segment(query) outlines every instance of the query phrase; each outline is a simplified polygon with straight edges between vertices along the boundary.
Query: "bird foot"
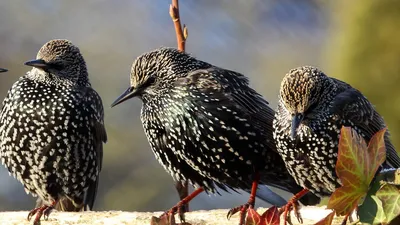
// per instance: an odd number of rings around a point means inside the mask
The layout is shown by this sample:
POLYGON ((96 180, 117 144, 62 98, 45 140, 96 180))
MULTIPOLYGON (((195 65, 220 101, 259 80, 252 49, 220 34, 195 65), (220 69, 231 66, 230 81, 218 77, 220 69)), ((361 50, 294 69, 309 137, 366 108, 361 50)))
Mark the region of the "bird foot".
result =
POLYGON ((286 223, 292 224, 291 220, 290 211, 294 210, 294 214, 297 219, 299 223, 303 223, 303 220, 299 211, 299 202, 298 204, 297 200, 290 200, 286 205, 279 209, 279 212, 280 216, 283 212, 284 216, 283 221, 285 225, 288 224, 286 223))
POLYGON ((247 210, 251 208, 254 208, 254 203, 251 203, 249 202, 245 204, 234 208, 230 209, 227 215, 227 219, 229 220, 233 215, 240 211, 240 216, 239 225, 241 225, 245 224, 245 221, 247 210))
POLYGON ((230 209, 227 215, 227 217, 228 221, 231 217, 231 216, 240 211, 240 216, 239 225, 244 225, 247 212, 247 211, 249 208, 253 209, 255 204, 255 198, 259 180, 260 178, 258 172, 253 175, 255 175, 253 180, 252 185, 250 196, 248 201, 246 204, 230 209))
POLYGON ((34 220, 33 225, 40 225, 40 220, 43 214, 45 220, 47 220, 56 203, 55 200, 50 206, 46 205, 44 205, 40 207, 38 207, 30 211, 28 215, 27 220, 30 221, 32 217, 36 214, 36 216, 34 220))
POLYGON ((293 210, 296 217, 299 223, 303 223, 303 220, 300 214, 299 209, 299 205, 298 200, 309 192, 308 189, 303 189, 303 190, 294 195, 288 202, 285 206, 280 209, 279 210, 280 214, 284 213, 284 219, 283 217, 284 223, 284 225, 286 225, 289 221, 289 224, 291 224, 290 211, 293 210))
POLYGON ((159 217, 162 218, 169 218, 169 216, 173 216, 172 217, 177 213, 178 213, 181 223, 184 223, 185 221, 184 215, 185 209, 185 205, 187 204, 194 198, 199 194, 204 191, 204 189, 200 187, 194 191, 189 195, 176 204, 176 205, 166 212, 165 212, 159 217))
POLYGON ((163 213, 160 217, 161 218, 169 218, 174 217, 176 213, 177 213, 182 224, 183 223, 185 222, 184 211, 185 213, 185 206, 183 203, 181 206, 180 202, 175 206, 173 207, 169 210, 163 213))
POLYGON ((53 206, 48 206, 45 210, 44 208, 43 215, 44 219, 47 220, 48 220, 48 218, 50 214, 54 208, 53 206))

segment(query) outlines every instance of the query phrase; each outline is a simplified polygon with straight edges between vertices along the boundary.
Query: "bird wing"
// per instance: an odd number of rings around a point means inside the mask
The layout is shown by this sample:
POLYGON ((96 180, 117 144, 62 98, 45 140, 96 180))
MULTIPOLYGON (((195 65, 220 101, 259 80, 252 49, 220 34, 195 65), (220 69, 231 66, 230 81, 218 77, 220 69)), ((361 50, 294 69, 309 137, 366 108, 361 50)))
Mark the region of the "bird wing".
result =
MULTIPOLYGON (((380 130, 386 127, 386 126, 382 117, 375 109, 373 106, 362 93, 347 84, 343 85, 344 83, 337 80, 343 89, 334 99, 331 107, 331 112, 337 115, 342 118, 346 118, 347 120, 352 122, 365 136, 367 143, 372 137, 372 136, 380 130)), ((387 162, 392 166, 396 168, 400 167, 400 159, 393 145, 390 140, 389 135, 389 131, 387 131, 385 135, 385 142, 387 154, 387 162)))
MULTIPOLYGON (((193 71, 186 76, 177 80, 177 86, 196 97, 191 100, 199 109, 205 112, 192 116, 198 120, 202 120, 201 122, 206 127, 213 126, 206 121, 211 120, 216 114, 223 121, 229 120, 231 115, 218 110, 224 105, 228 110, 235 110, 237 116, 246 118, 257 132, 256 140, 267 144, 267 153, 262 160, 266 160, 269 156, 269 164, 273 163, 273 168, 262 169, 261 182, 283 190, 296 193, 303 189, 296 184, 295 180, 289 174, 281 157, 277 152, 275 143, 273 139, 273 129, 272 125, 275 111, 269 107, 267 101, 259 94, 248 86, 249 82, 245 76, 239 73, 215 67, 210 68, 193 71), (202 94, 204 98, 200 101, 202 94), (209 116, 204 119, 204 115, 209 116)), ((282 204, 285 202, 277 194, 268 189, 266 189, 258 194, 258 197, 270 203, 282 204)), ((317 204, 320 200, 318 197, 310 193, 299 201, 306 205, 317 204)), ((233 145, 236 149, 240 149, 244 155, 248 146, 236 141, 233 145)), ((220 130, 214 126, 213 132, 218 136, 219 131, 230 139, 228 130, 220 130)), ((231 121, 238 130, 246 130, 245 123, 238 124, 238 121, 231 121)), ((223 157, 225 157, 226 161, 230 161, 230 152, 224 152, 223 157)), ((236 135, 232 140, 238 139, 236 135)), ((257 163, 253 161, 253 166, 257 163)), ((244 191, 249 191, 245 187, 244 191)))
MULTIPOLYGON (((103 155, 103 143, 107 143, 107 135, 106 130, 104 124, 104 110, 101 98, 95 90, 90 87, 83 88, 83 94, 84 98, 81 104, 86 105, 87 113, 90 114, 87 118, 92 118, 93 121, 90 121, 90 124, 93 124, 94 128, 93 136, 94 134, 93 143, 94 147, 96 150, 97 158, 96 158, 99 171, 101 171, 102 167, 103 155)), ((95 200, 98 188, 99 177, 98 175, 96 180, 90 183, 84 199, 85 210, 92 210, 95 200)))
MULTIPOLYGON (((248 86, 248 79, 244 76, 235 72, 215 67, 207 69, 202 69, 191 72, 176 81, 174 89, 178 89, 177 93, 186 93, 185 99, 190 99, 189 107, 194 108, 189 112, 192 113, 191 117, 196 119, 202 126, 198 129, 204 129, 202 133, 204 140, 215 138, 212 144, 216 149, 227 149, 221 153, 223 160, 217 157, 213 162, 217 164, 223 162, 224 168, 228 168, 233 171, 237 169, 237 164, 229 163, 236 161, 239 156, 245 159, 252 159, 252 165, 262 171, 262 181, 270 185, 285 190, 289 190, 289 185, 296 185, 294 180, 288 173, 284 163, 277 151, 273 138, 272 124, 274 116, 274 111, 268 106, 268 102, 262 98, 262 96, 248 86), (238 137, 238 135, 246 136, 244 141, 238 137), (254 132, 254 136, 248 135, 247 131, 254 132), (267 169, 259 168, 261 166, 270 166, 267 169), (224 139, 228 140, 227 142, 219 141, 224 139), (252 145, 252 150, 249 149, 249 144, 252 145), (225 145, 229 142, 228 149, 225 145), (228 152, 229 146, 233 146, 228 152), (201 113, 195 113, 201 110, 201 113), (234 131, 240 131, 239 134, 234 131), (260 153, 264 152, 265 156, 260 153), (256 145, 259 143, 263 145, 256 145)), ((197 163, 196 159, 192 159, 183 153, 180 153, 189 163, 197 166, 204 171, 208 171, 208 168, 197 163)), ((212 155, 219 156, 219 152, 213 152, 212 155)), ((190 136, 196 137, 197 131, 190 136)), ((226 174, 224 179, 230 179, 226 174)), ((231 177, 239 182, 237 177, 231 177)), ((214 171, 210 170, 211 177, 214 171)), ((249 175, 253 172, 249 170, 249 175)), ((237 186, 242 186, 238 182, 237 186)), ((205 152, 208 148, 203 149, 205 152)))
POLYGON ((185 77, 178 80, 181 84, 179 85, 189 85, 191 90, 195 92, 211 93, 214 98, 219 98, 223 100, 228 100, 236 104, 236 108, 241 110, 241 113, 245 114, 260 133, 266 137, 266 142, 269 148, 274 151, 277 152, 275 144, 273 140, 273 129, 272 125, 274 117, 275 111, 270 107, 268 102, 259 94, 253 89, 249 87, 249 81, 247 77, 239 73, 232 71, 216 67, 211 67, 211 68, 192 71, 185 77))

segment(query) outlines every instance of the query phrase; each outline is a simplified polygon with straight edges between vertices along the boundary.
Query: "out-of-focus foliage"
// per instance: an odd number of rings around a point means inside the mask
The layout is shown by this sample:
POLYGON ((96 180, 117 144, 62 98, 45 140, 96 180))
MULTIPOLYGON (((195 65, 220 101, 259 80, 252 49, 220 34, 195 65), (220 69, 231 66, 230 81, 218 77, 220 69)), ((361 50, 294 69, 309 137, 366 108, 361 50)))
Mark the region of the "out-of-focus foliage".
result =
POLYGON ((346 81, 359 90, 376 106, 379 113, 383 115, 386 122, 392 135, 392 139, 396 147, 400 147, 400 46, 399 38, 400 34, 399 26, 400 22, 400 1, 392 0, 379 1, 371 0, 358 0, 352 1, 342 0, 332 6, 334 6, 332 16, 336 26, 331 31, 332 39, 328 39, 328 49, 329 75, 333 76, 346 81))
MULTIPOLYGON (((0 100, 4 97, 13 82, 30 69, 22 63, 35 57, 38 50, 48 40, 56 38, 68 38, 80 48, 86 60, 92 84, 102 97, 105 106, 106 122, 109 140, 104 149, 104 161, 98 196, 95 209, 100 210, 114 209, 125 210, 166 210, 178 200, 171 178, 156 161, 149 147, 139 119, 141 103, 138 99, 131 100, 127 103, 112 109, 108 106, 118 95, 128 87, 130 67, 135 57, 146 51, 162 46, 176 46, 174 27, 168 12, 170 1, 166 0, 115 0, 111 1, 99 0, 55 0, 51 1, 43 0, 28 1, 24 0, 0 0, 0 66, 9 69, 9 73, 0 74, 0 100)), ((183 22, 189 27, 189 36, 185 50, 198 58, 222 67, 237 71, 249 76, 253 87, 267 98, 275 108, 281 78, 292 68, 302 65, 329 66, 333 65, 330 57, 324 55, 324 46, 333 44, 328 36, 341 36, 347 26, 347 21, 355 20, 352 14, 346 13, 353 4, 347 1, 341 6, 338 1, 308 0, 230 0, 211 1, 185 0, 180 2, 181 15, 183 22), (349 19, 335 20, 345 15, 349 19)), ((22 186, 13 178, 8 176, 6 170, 0 165, 0 210, 32 209, 35 199, 24 194, 22 186)), ((191 203, 191 209, 229 208, 235 205, 243 204, 248 198, 248 194, 236 195, 222 192, 222 197, 202 194, 191 203)), ((377 104, 394 98, 393 94, 380 92, 367 95, 386 117, 395 111, 377 104)), ((387 54, 398 45, 394 34, 393 38, 381 44, 387 50, 387 54)), ((343 48, 331 48, 328 53, 344 56, 343 48)), ((395 137, 395 119, 387 122, 395 137)), ((383 69, 389 70, 398 66, 397 61, 386 65, 383 69)), ((360 81, 375 85, 378 82, 360 78, 360 81)), ((397 26, 394 21, 391 30, 396 33, 397 26)), ((367 52, 365 57, 373 57, 374 52, 367 52)), ((371 33, 375 34, 378 27, 371 27, 371 33)), ((345 54, 353 54, 350 48, 345 54)), ((390 85, 395 88, 395 82, 391 81, 390 85)), ((267 206, 264 202, 256 205, 267 206)), ((343 72, 334 72, 337 76, 343 72)), ((376 51, 381 51, 377 44, 376 51)), ((392 107, 400 107, 393 103, 392 107)))

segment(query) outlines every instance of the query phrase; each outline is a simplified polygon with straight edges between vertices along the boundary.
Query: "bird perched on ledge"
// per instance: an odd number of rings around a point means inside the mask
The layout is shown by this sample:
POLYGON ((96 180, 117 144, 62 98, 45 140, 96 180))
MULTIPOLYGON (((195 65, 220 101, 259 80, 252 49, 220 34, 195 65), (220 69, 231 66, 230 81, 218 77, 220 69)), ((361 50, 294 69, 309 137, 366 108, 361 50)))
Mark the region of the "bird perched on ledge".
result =
POLYGON ((9 71, 8 70, 3 68, 0 68, 0 73, 5 72, 9 71))
MULTIPOLYGON (((274 137, 276 141, 278 150, 290 173, 299 185, 320 197, 331 195, 341 184, 336 174, 335 170, 341 126, 348 126, 353 128, 368 142, 375 133, 386 127, 383 119, 374 108, 372 104, 358 91, 345 82, 329 77, 317 68, 309 66, 304 66, 288 71, 281 84, 278 106, 274 122, 274 137)), ((394 147, 390 141, 388 131, 385 135, 385 143, 387 151, 386 161, 384 167, 400 168, 400 159, 394 147)))
MULTIPOLYGON (((187 54, 172 48, 160 48, 139 56, 132 65, 130 81, 130 87, 111 105, 114 106, 134 97, 138 97, 142 100, 141 119, 146 135, 155 156, 176 181, 188 181, 198 189, 171 209, 169 213, 175 213, 181 205, 186 203, 202 191, 215 193, 217 187, 226 191, 230 189, 253 189, 248 204, 233 209, 227 216, 241 210, 241 224, 247 208, 254 206, 254 199, 257 188, 259 182, 274 186, 295 193, 302 189, 287 172, 284 163, 276 150, 272 135, 272 126, 274 111, 268 106, 268 102, 259 94, 249 86, 248 79, 242 74, 220 68, 199 60, 187 54)), ((315 196, 308 196, 302 200, 310 204, 315 204, 320 200, 315 196)))
POLYGON ((3 106, 0 113, 0 157, 3 165, 5 165, 10 173, 21 182, 28 193, 40 197, 45 205, 32 210, 28 215, 28 219, 37 214, 33 224, 39 224, 41 216, 48 217, 51 210, 60 201, 67 199, 77 208, 92 208, 95 200, 101 167, 103 151, 102 143, 106 141, 106 134, 103 119, 104 115, 101 98, 91 86, 89 80, 85 61, 78 48, 69 41, 65 40, 50 40, 38 52, 36 60, 29 61, 24 64, 34 68, 23 76, 12 86, 3 102, 3 106))

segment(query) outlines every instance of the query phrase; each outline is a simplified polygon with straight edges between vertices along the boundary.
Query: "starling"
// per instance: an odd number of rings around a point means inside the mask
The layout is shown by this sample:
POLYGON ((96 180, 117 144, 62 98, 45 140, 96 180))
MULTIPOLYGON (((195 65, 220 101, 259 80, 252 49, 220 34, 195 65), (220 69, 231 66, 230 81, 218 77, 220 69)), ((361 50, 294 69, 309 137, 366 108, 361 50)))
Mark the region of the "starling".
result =
POLYGON ((31 211, 28 216, 28 220, 36 214, 34 224, 39 224, 42 214, 46 218, 59 201, 67 199, 77 208, 92 208, 96 195, 102 161, 103 149, 102 145, 106 140, 106 134, 103 121, 104 115, 101 98, 91 86, 88 77, 86 64, 78 48, 67 40, 50 40, 38 52, 36 60, 29 61, 24 64, 34 68, 23 76, 12 86, 3 102, 3 106, 0 113, 0 155, 2 163, 14 177, 22 183, 26 192, 39 197, 43 201, 44 205, 31 211))
MULTIPOLYGON (((329 77, 317 68, 309 66, 304 66, 288 71, 281 84, 279 102, 274 121, 274 136, 278 150, 284 161, 289 172, 300 186, 320 197, 329 196, 342 184, 336 174, 335 170, 340 132, 342 126, 352 127, 368 142, 375 133, 386 127, 383 119, 374 108, 372 104, 357 90, 345 82, 329 77)), ((389 139, 389 132, 385 133, 385 143, 387 151, 387 157, 383 167, 400 167, 400 160, 393 145, 389 139)))
POLYGON ((5 72, 9 71, 8 70, 3 68, 0 68, 0 73, 5 72))
MULTIPOLYGON (((177 181, 188 181, 198 189, 171 209, 169 213, 175 213, 181 205, 186 203, 204 190, 208 193, 217 193, 217 187, 225 191, 238 189, 251 190, 251 195, 248 203, 230 212, 228 216, 240 210, 242 222, 246 208, 254 206, 254 199, 258 182, 280 188, 295 193, 302 189, 288 173, 273 140, 273 126, 274 110, 269 107, 267 102, 263 97, 250 87, 247 77, 239 73, 217 67, 172 48, 160 48, 137 57, 132 66, 130 81, 130 87, 111 105, 114 106, 134 97, 138 97, 142 100, 141 119, 147 139, 156 158, 169 174, 177 181)), ((315 205, 319 200, 316 196, 309 196, 302 201, 315 205)))

